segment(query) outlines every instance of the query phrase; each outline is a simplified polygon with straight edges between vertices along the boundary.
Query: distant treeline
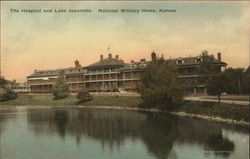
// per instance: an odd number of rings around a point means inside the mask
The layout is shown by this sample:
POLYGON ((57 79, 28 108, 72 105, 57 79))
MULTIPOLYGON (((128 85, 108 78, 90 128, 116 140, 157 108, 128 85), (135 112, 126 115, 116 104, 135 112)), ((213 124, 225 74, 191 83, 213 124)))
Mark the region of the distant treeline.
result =
POLYGON ((241 68, 229 68, 222 72, 221 75, 221 79, 223 83, 224 87, 224 92, 228 94, 249 94, 250 92, 250 65, 247 69, 241 68))

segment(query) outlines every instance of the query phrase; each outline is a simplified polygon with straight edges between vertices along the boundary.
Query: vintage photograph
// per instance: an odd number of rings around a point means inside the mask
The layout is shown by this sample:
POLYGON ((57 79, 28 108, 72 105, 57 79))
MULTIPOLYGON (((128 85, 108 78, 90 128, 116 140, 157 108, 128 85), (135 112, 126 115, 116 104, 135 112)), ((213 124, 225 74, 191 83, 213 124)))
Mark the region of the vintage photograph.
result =
POLYGON ((1 1, 1 19, 0 90, 0 159, 6 159, 249 159, 250 89, 250 1, 101 1, 1 1))

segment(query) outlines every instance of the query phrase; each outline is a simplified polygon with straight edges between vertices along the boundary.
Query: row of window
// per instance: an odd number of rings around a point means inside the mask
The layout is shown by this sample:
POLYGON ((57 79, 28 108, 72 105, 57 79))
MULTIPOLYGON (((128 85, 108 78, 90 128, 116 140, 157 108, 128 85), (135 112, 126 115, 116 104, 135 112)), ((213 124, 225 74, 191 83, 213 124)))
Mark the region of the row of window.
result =
POLYGON ((30 87, 10 87, 13 89, 30 89, 30 87))
MULTIPOLYGON (((182 59, 178 59, 176 62, 176 64, 183 64, 185 61, 182 59)), ((195 61, 196 62, 198 63, 202 61, 202 59, 200 58, 196 58, 195 61)))
MULTIPOLYGON (((145 68, 146 66, 146 64, 144 63, 140 64, 139 63, 139 68, 145 68)), ((132 64, 131 63, 130 68, 135 69, 133 68, 137 68, 137 65, 136 64, 132 64)))

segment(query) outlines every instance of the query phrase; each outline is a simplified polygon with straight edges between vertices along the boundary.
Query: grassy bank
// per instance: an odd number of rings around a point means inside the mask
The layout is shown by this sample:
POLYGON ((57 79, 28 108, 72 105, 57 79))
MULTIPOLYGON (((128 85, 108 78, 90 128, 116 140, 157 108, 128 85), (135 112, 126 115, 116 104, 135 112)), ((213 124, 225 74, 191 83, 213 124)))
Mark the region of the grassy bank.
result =
POLYGON ((54 100, 52 95, 50 94, 19 94, 17 99, 1 102, 0 101, 0 105, 16 105, 41 106, 73 106, 77 105, 96 106, 120 106, 133 107, 137 107, 141 102, 141 101, 140 97, 126 96, 118 96, 120 97, 112 96, 94 96, 94 100, 87 102, 79 104, 78 105, 78 100, 75 96, 71 95, 69 97, 59 100, 54 100))
POLYGON ((248 106, 236 105, 222 103, 208 102, 189 101, 185 101, 176 111, 178 112, 182 112, 196 114, 210 116, 216 116, 228 119, 231 119, 239 121, 244 121, 248 122, 250 121, 249 117, 249 108, 248 106))
MULTIPOLYGON (((72 95, 64 99, 58 100, 53 100, 53 96, 49 94, 31 94, 29 95, 19 95, 17 99, 1 102, 0 101, 0 105, 14 105, 19 106, 17 105, 38 106, 75 106, 79 105, 84 106, 115 106, 130 107, 135 108, 140 105, 142 101, 140 97, 132 96, 118 96, 120 97, 112 96, 94 96, 94 100, 85 103, 77 104, 78 100, 72 95)), ((192 114, 196 114, 210 116, 216 116, 228 119, 231 119, 239 121, 245 121, 249 122, 249 106, 242 106, 227 104, 220 103, 220 104, 212 102, 185 101, 181 106, 173 111, 178 112, 183 112, 192 114)))

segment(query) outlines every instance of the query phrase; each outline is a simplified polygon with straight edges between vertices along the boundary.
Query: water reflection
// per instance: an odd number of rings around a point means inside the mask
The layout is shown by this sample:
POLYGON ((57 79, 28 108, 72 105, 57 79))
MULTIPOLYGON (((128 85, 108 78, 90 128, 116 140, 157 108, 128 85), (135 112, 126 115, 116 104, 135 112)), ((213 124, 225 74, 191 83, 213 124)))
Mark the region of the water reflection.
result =
POLYGON ((168 155, 172 149, 173 145, 179 134, 177 130, 176 123, 177 125, 177 120, 176 120, 170 116, 162 118, 163 117, 159 114, 154 114, 148 113, 146 120, 145 119, 141 125, 140 131, 141 129, 142 131, 137 134, 141 136, 143 141, 147 147, 148 151, 154 154, 157 158, 162 159, 164 159, 168 157, 168 155))
POLYGON ((15 107, 11 108, 7 108, 1 107, 0 110, 0 138, 1 136, 2 131, 4 131, 4 128, 7 121, 5 120, 15 120, 17 116, 16 117, 17 109, 15 107))
POLYGON ((184 120, 179 120, 177 125, 178 129, 178 132, 181 132, 179 136, 179 142, 183 143, 187 142, 193 144, 198 143, 198 144, 203 146, 205 150, 209 152, 209 151, 213 152, 217 155, 221 155, 225 157, 228 157, 234 150, 234 143, 232 142, 227 138, 223 137, 222 133, 222 129, 220 124, 217 124, 203 120, 191 119, 190 119, 183 121, 184 120))
POLYGON ((227 158, 234 151, 235 147, 234 143, 227 138, 223 138, 221 125, 202 120, 177 118, 166 114, 118 110, 86 109, 28 109, 28 123, 31 130, 37 134, 58 134, 64 140, 65 136, 71 136, 75 138, 77 144, 81 144, 81 139, 83 136, 100 142, 103 147, 108 146, 111 150, 115 147, 119 149, 126 139, 133 140, 141 140, 145 145, 148 151, 149 152, 159 159, 164 159, 168 158, 170 153, 172 150, 175 143, 192 145, 193 144, 198 145, 203 147, 204 151, 212 151, 216 155, 227 158))

